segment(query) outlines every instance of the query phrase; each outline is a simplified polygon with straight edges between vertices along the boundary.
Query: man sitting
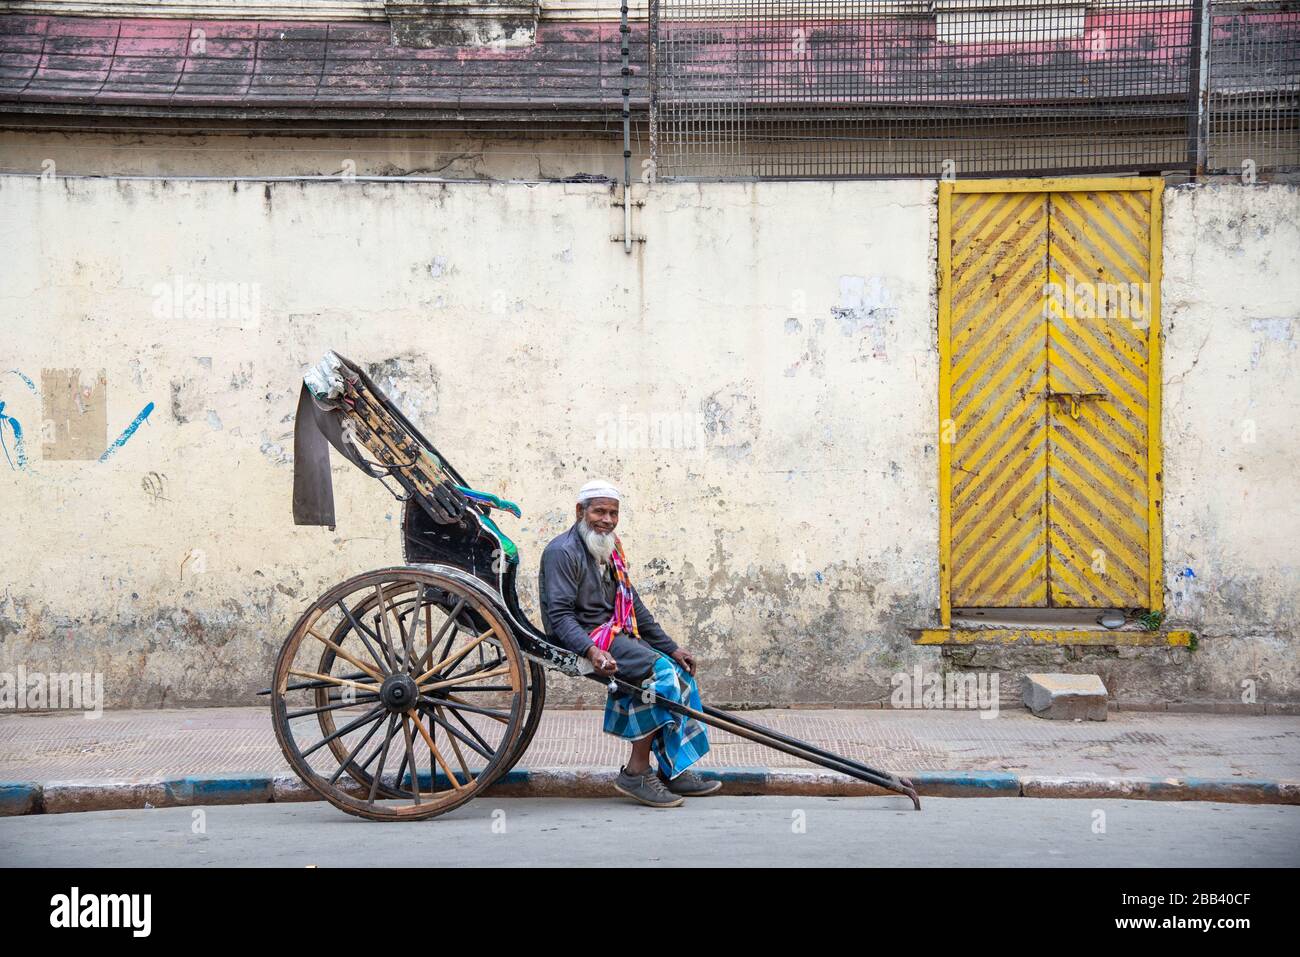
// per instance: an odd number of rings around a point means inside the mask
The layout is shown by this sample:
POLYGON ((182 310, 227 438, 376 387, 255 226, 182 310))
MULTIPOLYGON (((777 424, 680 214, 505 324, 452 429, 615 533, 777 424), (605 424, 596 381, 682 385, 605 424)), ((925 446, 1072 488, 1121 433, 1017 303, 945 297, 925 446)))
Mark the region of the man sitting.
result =
POLYGON ((720 790, 721 781, 706 781, 688 768, 709 750, 705 727, 694 719, 670 711, 658 702, 663 699, 701 709, 692 654, 680 647, 658 625, 631 585, 622 543, 613 532, 618 523, 621 494, 608 482, 592 481, 583 486, 577 497, 574 526, 550 542, 543 553, 539 575, 539 592, 544 628, 555 643, 589 659, 598 673, 648 688, 648 694, 611 690, 606 703, 604 732, 632 740, 631 755, 615 781, 616 790, 650 807, 680 806, 684 796, 702 796, 720 790), (652 773, 649 759, 653 748, 658 770, 652 773))

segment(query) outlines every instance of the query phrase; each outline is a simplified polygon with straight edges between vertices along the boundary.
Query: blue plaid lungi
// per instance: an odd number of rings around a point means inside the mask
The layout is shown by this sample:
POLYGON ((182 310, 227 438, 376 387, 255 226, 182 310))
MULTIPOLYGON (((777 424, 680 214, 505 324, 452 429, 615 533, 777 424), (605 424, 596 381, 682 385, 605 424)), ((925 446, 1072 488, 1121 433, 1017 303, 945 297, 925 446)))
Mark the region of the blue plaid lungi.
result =
POLYGON ((625 691, 611 692, 607 697, 603 729, 606 733, 634 740, 659 732, 652 746, 659 768, 666 777, 673 778, 699 760, 709 749, 706 728, 696 719, 670 711, 659 702, 661 698, 699 710, 702 706, 696 682, 684 669, 663 654, 656 654, 653 673, 642 684, 646 691, 639 694, 625 691))

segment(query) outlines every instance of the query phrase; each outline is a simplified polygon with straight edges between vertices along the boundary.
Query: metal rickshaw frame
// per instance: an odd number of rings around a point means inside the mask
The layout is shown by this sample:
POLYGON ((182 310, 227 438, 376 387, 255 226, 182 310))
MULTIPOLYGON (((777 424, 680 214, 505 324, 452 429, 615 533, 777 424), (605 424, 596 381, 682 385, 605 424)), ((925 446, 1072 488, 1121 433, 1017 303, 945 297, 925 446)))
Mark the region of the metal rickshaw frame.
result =
MULTIPOLYGON (((373 819, 422 819, 458 807, 509 772, 524 754, 538 728, 546 697, 546 671, 583 676, 638 695, 644 690, 619 678, 597 675, 587 660, 549 642, 521 608, 517 592, 518 550, 491 517, 492 510, 519 513, 517 506, 484 492, 476 492, 358 365, 333 353, 326 354, 340 387, 323 396, 303 385, 295 427, 295 522, 333 526, 333 497, 329 479, 329 446, 386 486, 402 504, 403 565, 361 574, 329 590, 298 619, 278 658, 272 687, 260 693, 271 696, 277 737, 292 767, 310 788, 347 812, 373 819), (509 675, 499 680, 515 682, 508 727, 495 751, 456 710, 474 710, 446 686, 436 692, 427 688, 452 681, 423 683, 432 672, 415 674, 433 659, 417 661, 408 640, 417 630, 424 605, 445 608, 455 599, 453 636, 465 625, 470 630, 487 629, 476 640, 510 658, 509 675), (375 774, 359 766, 361 746, 344 755, 347 726, 342 731, 325 720, 346 705, 331 695, 341 689, 374 707, 366 714, 376 730, 388 716, 390 740, 399 720, 406 736, 404 757, 395 782, 382 781, 389 744, 375 774), (344 675, 296 670, 285 659, 292 659, 309 636, 326 646, 321 667, 328 673, 340 654, 363 670, 344 675), (423 794, 406 718, 409 713, 429 747, 431 792, 423 794), (295 737, 291 721, 316 711, 326 739, 305 750, 295 737), (309 763, 303 751, 313 752, 327 742, 339 766, 328 780, 309 763), (455 772, 434 743, 436 721, 461 760, 464 776, 455 772), (315 630, 324 608, 337 607, 346 616, 329 639, 315 630), (472 775, 462 757, 458 740, 491 758, 481 772, 472 775), (292 712, 286 698, 304 688, 316 696, 318 708, 292 712), (360 639, 373 654, 373 665, 352 656, 343 648, 349 633, 360 639), (390 812, 377 802, 380 797, 415 799, 406 813, 390 812), (414 595, 414 611, 397 612, 396 590, 414 595), (396 630, 407 644, 406 657, 388 632, 390 610, 396 616, 396 630), (371 593, 379 596, 349 607, 341 596, 371 593), (448 521, 448 489, 453 488, 459 515, 448 521), (435 776, 447 786, 438 793, 435 776), (361 620, 370 614, 373 628, 361 620), (351 780, 339 783, 345 770, 351 780)), ((911 800, 919 811, 920 802, 911 781, 708 706, 699 709, 660 699, 665 709, 911 800)), ((437 643, 426 625, 427 657, 437 643)))

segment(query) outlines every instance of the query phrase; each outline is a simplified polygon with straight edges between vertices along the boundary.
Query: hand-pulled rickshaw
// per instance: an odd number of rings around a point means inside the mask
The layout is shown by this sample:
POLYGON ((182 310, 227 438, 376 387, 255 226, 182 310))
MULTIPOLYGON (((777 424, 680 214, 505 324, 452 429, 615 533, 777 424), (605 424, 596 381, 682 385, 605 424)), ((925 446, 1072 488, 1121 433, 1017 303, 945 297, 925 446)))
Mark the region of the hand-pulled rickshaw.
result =
MULTIPOLYGON (((547 670, 588 677, 640 695, 642 687, 596 674, 589 661, 551 643, 522 611, 516 592, 519 552, 493 518, 493 512, 521 515, 515 504, 473 488, 357 365, 331 352, 303 381, 295 427, 294 522, 335 526, 328 451, 331 447, 387 487, 402 504, 401 527, 405 564, 364 572, 327 590, 302 614, 285 641, 276 660, 270 694, 276 736, 290 766, 313 791, 345 812, 375 820, 421 820, 458 808, 495 783, 516 764, 536 733, 545 702, 547 670)), ((661 700, 673 712, 911 799, 918 811, 921 805, 911 782, 705 705, 701 710, 661 700)))

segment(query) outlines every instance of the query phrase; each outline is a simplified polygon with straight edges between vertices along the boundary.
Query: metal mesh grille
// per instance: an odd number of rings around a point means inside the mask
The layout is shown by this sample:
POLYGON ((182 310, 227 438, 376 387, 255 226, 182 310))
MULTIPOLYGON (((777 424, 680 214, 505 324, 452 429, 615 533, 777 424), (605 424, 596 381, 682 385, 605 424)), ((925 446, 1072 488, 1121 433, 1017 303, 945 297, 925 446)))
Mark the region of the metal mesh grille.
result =
POLYGON ((1210 55, 1207 126, 1207 165, 1210 171, 1239 172, 1251 167, 1261 170, 1300 170, 1300 4, 1293 2, 1214 3, 1212 10, 1213 28, 1210 55))
MULTIPOLYGON (((895 176, 927 177, 1191 169, 1204 150, 1200 112, 1203 7, 1200 0, 1057 0, 903 0, 658 0, 651 10, 653 143, 658 176, 695 178, 817 178, 895 176)), ((1242 12, 1215 11, 1215 37, 1255 79, 1261 62, 1268 63, 1270 84, 1264 92, 1250 87, 1210 101, 1225 111, 1212 142, 1216 157, 1245 130, 1262 139, 1260 166, 1300 150, 1295 133, 1296 26, 1300 19, 1292 3, 1277 3, 1263 16, 1259 4, 1242 5, 1242 12), (1291 90, 1289 108, 1278 100, 1278 87, 1291 90)))

